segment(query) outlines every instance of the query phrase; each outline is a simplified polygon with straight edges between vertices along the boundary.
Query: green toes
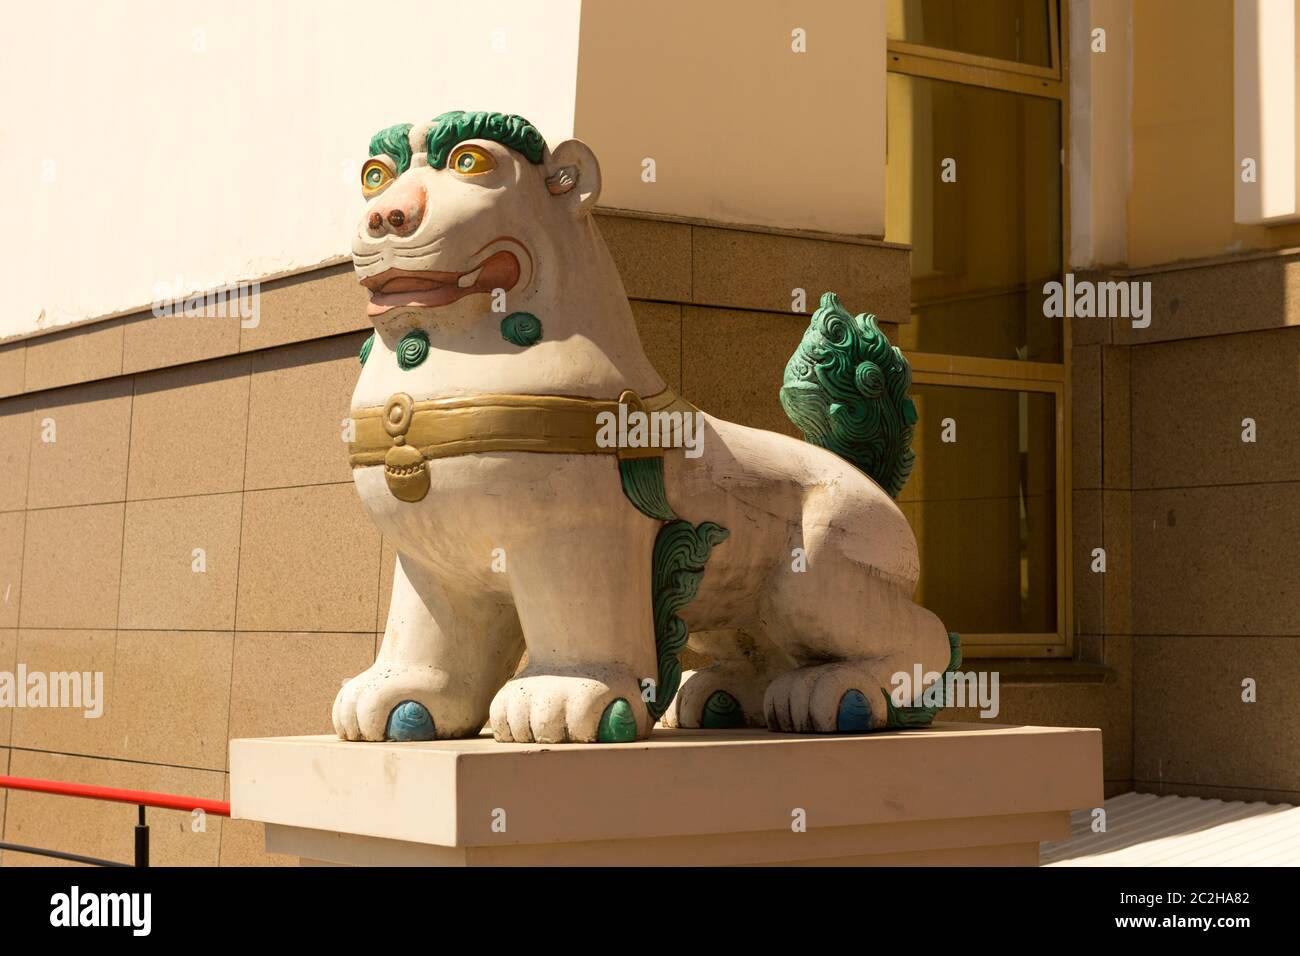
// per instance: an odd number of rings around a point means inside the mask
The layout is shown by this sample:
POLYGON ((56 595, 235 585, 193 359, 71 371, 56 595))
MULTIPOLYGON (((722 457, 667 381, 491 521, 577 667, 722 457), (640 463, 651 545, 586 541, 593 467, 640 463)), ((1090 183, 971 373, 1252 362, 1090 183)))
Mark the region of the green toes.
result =
POLYGON ((598 726, 597 741, 601 743, 621 743, 635 741, 637 734, 637 725, 631 707, 626 699, 619 698, 608 705, 603 713, 598 726))
POLYGON ((744 714, 738 701, 730 694, 722 690, 717 690, 706 700, 701 717, 700 727, 710 729, 722 729, 737 728, 745 726, 744 714))

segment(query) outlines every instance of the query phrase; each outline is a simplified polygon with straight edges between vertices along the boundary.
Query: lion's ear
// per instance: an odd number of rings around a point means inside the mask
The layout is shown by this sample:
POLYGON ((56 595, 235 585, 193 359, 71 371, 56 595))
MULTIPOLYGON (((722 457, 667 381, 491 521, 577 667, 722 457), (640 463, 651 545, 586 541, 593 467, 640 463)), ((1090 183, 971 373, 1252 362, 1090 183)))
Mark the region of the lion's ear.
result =
POLYGON ((601 175, 598 161, 590 148, 580 140, 568 140, 557 147, 551 154, 546 182, 548 190, 554 197, 569 204, 570 212, 575 219, 590 214, 599 197, 601 185, 601 175))

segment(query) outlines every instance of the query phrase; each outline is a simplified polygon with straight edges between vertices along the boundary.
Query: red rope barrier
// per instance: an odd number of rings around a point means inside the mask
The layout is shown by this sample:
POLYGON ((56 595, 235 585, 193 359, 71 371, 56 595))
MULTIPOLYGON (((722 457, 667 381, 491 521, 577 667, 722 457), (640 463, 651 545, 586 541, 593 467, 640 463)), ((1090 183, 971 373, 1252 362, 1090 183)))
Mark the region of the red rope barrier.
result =
POLYGON ((226 802, 173 794, 53 781, 48 780, 0 775, 0 789, 12 789, 117 802, 189 812, 199 808, 208 814, 230 817, 230 804, 226 802))

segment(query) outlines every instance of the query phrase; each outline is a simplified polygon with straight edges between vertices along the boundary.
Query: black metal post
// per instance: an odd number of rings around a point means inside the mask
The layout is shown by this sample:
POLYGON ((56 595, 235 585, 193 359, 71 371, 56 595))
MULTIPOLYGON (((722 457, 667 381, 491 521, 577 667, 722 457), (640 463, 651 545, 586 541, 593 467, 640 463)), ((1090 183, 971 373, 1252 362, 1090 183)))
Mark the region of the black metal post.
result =
POLYGON ((142 803, 138 808, 138 823, 135 829, 135 867, 149 867, 149 830, 146 820, 146 808, 142 803))

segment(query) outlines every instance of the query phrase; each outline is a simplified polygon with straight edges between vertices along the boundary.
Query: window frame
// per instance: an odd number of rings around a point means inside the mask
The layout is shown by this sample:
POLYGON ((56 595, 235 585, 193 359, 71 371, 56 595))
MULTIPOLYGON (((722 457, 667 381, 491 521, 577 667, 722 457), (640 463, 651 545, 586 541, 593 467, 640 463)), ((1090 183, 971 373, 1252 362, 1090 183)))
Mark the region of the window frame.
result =
POLYGON ((958 367, 936 368, 946 362, 959 362, 961 357, 924 354, 908 355, 913 368, 913 383, 948 387, 1048 394, 1053 397, 1055 449, 1055 492, 1056 632, 982 633, 962 634, 963 652, 971 651, 971 657, 1065 657, 1073 644, 1061 638, 1069 634, 1071 589, 1067 572, 1070 550, 1066 532, 1069 526, 1068 512, 1071 494, 1062 479, 1070 470, 1065 394, 1066 383, 1040 364, 993 360, 974 360, 978 362, 1007 365, 1032 364, 1037 366, 1033 374, 1017 377, 982 374, 978 368, 958 367))
MULTIPOLYGON (((1072 531, 1072 462, 1071 320, 1063 318, 1061 363, 1041 363, 922 352, 907 352, 916 383, 935 385, 1049 393, 1054 396, 1055 418, 1056 560, 1057 633, 963 634, 963 653, 969 658, 1071 658, 1074 650, 1072 531)), ((1046 68, 894 40, 886 39, 886 72, 1053 99, 1061 104, 1061 259, 1063 272, 1069 269, 1070 203, 1068 68, 1068 42, 1062 8, 1068 0, 1049 2, 1052 67, 1046 68)))
MULTIPOLYGON (((886 38, 888 51, 892 62, 894 54, 913 60, 917 59, 938 61, 974 70, 981 70, 999 74, 1015 74, 1041 80, 1063 81, 1063 42, 1059 3, 1048 0, 1049 14, 1049 56, 1052 62, 1048 67, 963 52, 936 46, 886 38)), ((994 81, 1015 82, 998 76, 994 81)), ((973 85, 989 85, 984 82, 973 85)), ((1014 90, 1021 93, 1027 90, 1014 90)))

